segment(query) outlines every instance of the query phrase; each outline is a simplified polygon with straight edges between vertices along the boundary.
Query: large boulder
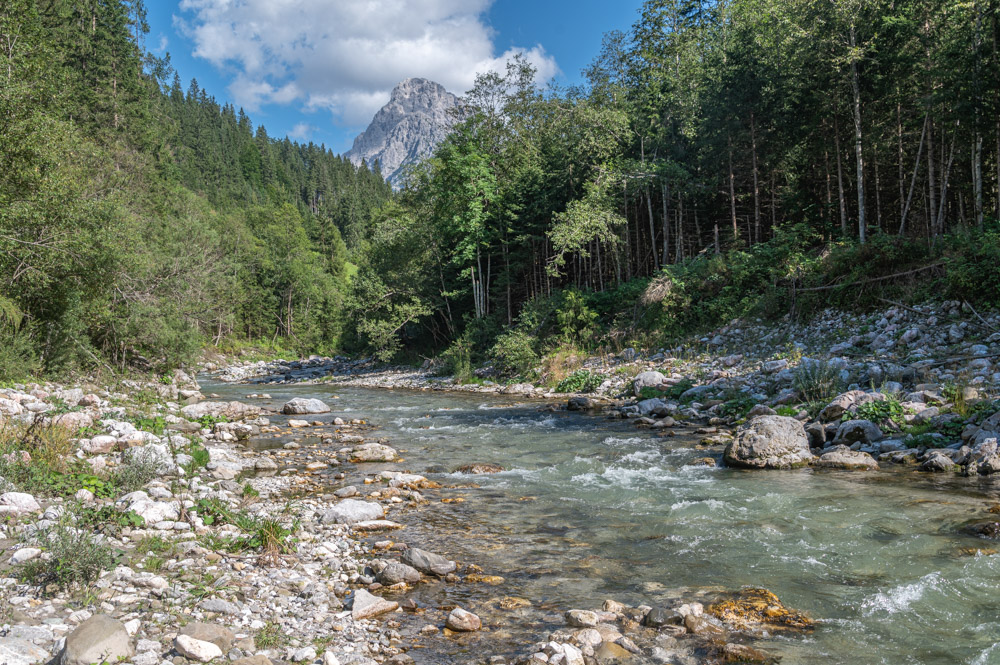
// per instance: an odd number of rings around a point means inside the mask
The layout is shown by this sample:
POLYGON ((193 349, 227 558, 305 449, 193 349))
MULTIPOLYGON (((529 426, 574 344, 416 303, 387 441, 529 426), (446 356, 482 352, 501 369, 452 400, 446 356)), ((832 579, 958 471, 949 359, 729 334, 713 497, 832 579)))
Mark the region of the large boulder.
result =
POLYGON ((877 425, 870 421, 866 420, 850 420, 841 424, 834 439, 834 443, 839 444, 844 444, 849 446, 854 443, 859 442, 863 445, 875 442, 881 440, 884 436, 883 432, 877 425))
POLYGON ((966 462, 970 474, 988 475, 1000 472, 1000 451, 998 451, 998 442, 996 438, 988 438, 976 444, 973 448, 966 462))
POLYGON ((739 429, 733 442, 728 445, 724 454, 725 463, 733 467, 755 469, 789 469, 808 465, 814 458, 810 450, 808 438, 800 421, 789 417, 764 415, 751 419, 739 429))
POLYGON ((391 562, 384 567, 376 576, 378 581, 383 584, 388 586, 400 583, 414 584, 421 580, 421 575, 416 569, 403 563, 397 562, 391 562))
POLYGON ((455 571, 457 567, 456 563, 445 558, 437 554, 417 548, 411 547, 404 552, 401 558, 402 562, 424 573, 444 576, 455 571))
POLYGON ((60 659, 60 665, 92 665, 96 663, 115 663, 129 660, 135 652, 128 633, 123 623, 106 615, 97 614, 84 621, 66 638, 65 646, 60 659))
POLYGON ((318 414, 330 412, 330 407, 319 399, 305 398, 294 398, 283 405, 280 412, 287 415, 318 414))
POLYGON ((322 523, 351 524, 373 520, 378 520, 384 518, 384 509, 380 504, 352 499, 344 499, 324 513, 322 523))
POLYGON ((475 614, 467 611, 459 607, 455 607, 446 619, 446 627, 457 632, 472 632, 480 630, 482 626, 481 619, 475 614))
POLYGON ((643 388, 647 388, 662 389, 667 379, 660 371, 644 371, 636 376, 633 382, 633 390, 636 397, 640 396, 643 388))
POLYGON ((260 415, 261 411, 260 407, 235 401, 229 402, 203 401, 183 407, 180 413, 189 420, 197 420, 205 416, 210 416, 215 418, 224 417, 230 420, 240 420, 248 418, 254 418, 260 415))
POLYGON ((840 445, 824 453, 813 463, 814 467, 824 468, 854 470, 878 470, 879 466, 877 461, 867 453, 859 451, 855 451, 844 445, 840 445))
POLYGON ((351 461, 356 462, 390 462, 395 460, 398 452, 392 447, 383 444, 373 443, 368 443, 353 449, 351 461))
POLYGON ((41 512, 41 507, 31 494, 16 492, 8 492, 0 495, 0 514, 11 513, 15 515, 19 515, 25 513, 41 512))

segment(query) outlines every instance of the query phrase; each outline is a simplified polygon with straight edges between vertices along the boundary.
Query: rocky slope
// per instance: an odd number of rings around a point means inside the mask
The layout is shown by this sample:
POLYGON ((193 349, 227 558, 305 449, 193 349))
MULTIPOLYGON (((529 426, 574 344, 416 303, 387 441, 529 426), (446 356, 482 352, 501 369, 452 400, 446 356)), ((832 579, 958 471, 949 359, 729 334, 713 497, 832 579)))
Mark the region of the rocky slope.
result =
POLYGON ((394 185, 401 185, 402 167, 417 162, 431 154, 434 148, 446 137, 454 123, 454 116, 450 111, 459 105, 459 98, 435 82, 420 78, 410 78, 399 83, 392 92, 390 101, 377 112, 368 128, 355 139, 352 149, 345 155, 355 164, 366 163, 371 167, 378 160, 383 175, 394 185))

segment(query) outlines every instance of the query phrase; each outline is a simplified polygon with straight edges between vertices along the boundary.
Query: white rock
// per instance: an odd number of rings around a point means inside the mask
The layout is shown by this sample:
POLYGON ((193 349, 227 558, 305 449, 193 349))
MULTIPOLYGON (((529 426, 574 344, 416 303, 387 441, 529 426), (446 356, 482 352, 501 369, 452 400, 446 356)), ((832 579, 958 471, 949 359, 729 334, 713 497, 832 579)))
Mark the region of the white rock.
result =
POLYGON ((178 635, 175 641, 175 648, 182 655, 190 659, 200 662, 207 662, 223 656, 222 650, 216 645, 210 642, 198 640, 186 635, 178 635))

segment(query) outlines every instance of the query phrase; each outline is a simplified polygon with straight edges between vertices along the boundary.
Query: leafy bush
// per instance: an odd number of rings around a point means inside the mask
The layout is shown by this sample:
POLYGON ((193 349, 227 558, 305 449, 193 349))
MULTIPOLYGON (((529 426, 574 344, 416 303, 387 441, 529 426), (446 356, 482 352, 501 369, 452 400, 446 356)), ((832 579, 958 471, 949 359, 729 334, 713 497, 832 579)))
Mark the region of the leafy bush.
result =
POLYGON ((639 399, 646 399, 659 398, 671 400, 679 400, 683 394, 695 386, 694 381, 690 379, 684 379, 664 390, 660 390, 649 386, 644 387, 640 391, 639 399))
POLYGON ((115 469, 110 478, 120 493, 127 493, 139 490, 159 475, 160 462, 155 455, 149 453, 145 454, 134 454, 127 458, 120 466, 115 469))
POLYGON ((166 430, 167 424, 165 420, 162 416, 141 416, 133 419, 133 424, 138 430, 149 432, 158 436, 162 436, 166 430))
POLYGON ((586 344, 592 340, 596 331, 597 313, 588 306, 586 300, 581 292, 573 288, 563 291, 561 300, 556 310, 556 319, 561 339, 566 343, 577 344, 586 344))
POLYGON ((515 329, 501 335, 490 351, 490 355, 496 369, 503 376, 525 376, 539 361, 538 355, 535 351, 532 337, 522 330, 515 329))
POLYGON ((468 383, 473 377, 471 356, 472 352, 472 347, 463 337, 454 342, 442 355, 445 365, 445 371, 454 378, 455 381, 460 384, 468 383))
POLYGON ((748 395, 743 395, 731 399, 722 404, 719 411, 721 416, 728 417, 733 417, 742 418, 758 403, 755 399, 748 395))
POLYGON ((856 415, 845 414, 843 419, 850 420, 855 418, 868 420, 877 424, 898 424, 903 422, 904 411, 898 399, 889 396, 887 399, 883 400, 868 402, 857 407, 856 411, 856 415))
POLYGON ((221 414, 219 415, 205 414, 196 419, 203 429, 213 429, 216 424, 228 422, 227 417, 221 414))
POLYGON ((19 568, 18 573, 23 580, 42 587, 53 584, 62 589, 91 584, 96 581, 102 572, 111 569, 115 564, 117 556, 102 536, 96 536, 76 523, 73 515, 67 511, 55 524, 36 531, 26 543, 41 548, 48 556, 31 559, 19 568))
POLYGON ((563 393, 584 393, 596 391, 603 381, 603 377, 599 374, 586 370, 578 370, 561 381, 556 387, 556 392, 563 393))

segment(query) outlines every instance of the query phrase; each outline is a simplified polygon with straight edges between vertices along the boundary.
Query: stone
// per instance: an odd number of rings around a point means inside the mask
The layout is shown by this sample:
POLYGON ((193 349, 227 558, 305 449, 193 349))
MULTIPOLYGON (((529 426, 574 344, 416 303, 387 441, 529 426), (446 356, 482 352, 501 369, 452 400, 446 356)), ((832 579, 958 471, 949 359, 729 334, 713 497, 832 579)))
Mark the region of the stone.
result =
POLYGON ((89 439, 81 440, 80 447, 85 453, 92 454, 106 454, 112 452, 119 441, 113 436, 107 435, 99 435, 89 439))
POLYGON ((729 598, 709 606, 706 612, 736 630, 750 630, 763 626, 775 628, 800 629, 813 629, 816 623, 804 614, 790 610, 784 606, 774 593, 762 588, 747 588, 733 594, 729 598))
POLYGON ((229 402, 204 401, 186 406, 181 409, 181 415, 190 420, 198 420, 207 415, 217 418, 224 415, 230 421, 258 417, 261 412, 260 407, 235 401, 229 402))
POLYGON ((637 375, 633 381, 633 391, 635 396, 639 397, 644 388, 662 389, 667 380, 663 373, 656 371, 644 371, 637 375))
POLYGON ((208 598, 201 601, 197 606, 204 611, 222 614, 235 615, 240 614, 240 609, 238 605, 220 598, 208 598))
POLYGON ((0 662, 4 665, 34 665, 49 661, 50 655, 48 651, 36 645, 27 639, 8 636, 0 638, 0 662))
POLYGON ((370 443, 354 449, 352 453, 352 461, 357 462, 390 462, 396 459, 397 453, 395 449, 384 444, 370 443))
POLYGON ((399 606, 397 602, 389 601, 374 595, 363 589, 359 589, 355 591, 351 612, 354 620, 359 620, 371 618, 382 614, 396 610, 399 606))
POLYGON ((793 418, 780 416, 758 416, 740 427, 733 441, 725 448, 724 459, 727 465, 738 468, 761 469, 787 469, 805 466, 814 459, 809 447, 809 441, 801 422, 793 418))
POLYGON ((91 665, 104 662, 115 663, 121 660, 128 660, 134 653, 134 649, 123 623, 104 614, 97 614, 86 620, 67 636, 60 660, 60 665, 91 665))
POLYGON ((763 404, 757 404, 746 414, 746 418, 751 419, 758 416, 767 415, 777 415, 775 410, 763 404))
POLYGON ((281 409, 281 413, 287 415, 320 414, 330 412, 330 407, 319 399, 305 398, 294 398, 283 405, 281 409))
POLYGON ((824 453, 813 463, 813 467, 852 470, 879 470, 879 464, 869 453, 851 450, 848 446, 840 445, 834 449, 824 453))
POLYGON ((380 504, 352 499, 344 499, 324 513, 322 523, 351 524, 373 520, 378 520, 384 517, 385 513, 383 508, 380 504))
POLYGON ((201 641, 213 643, 217 646, 224 652, 228 652, 232 646, 235 640, 235 634, 229 629, 223 626, 202 622, 193 622, 184 626, 178 633, 201 641))
POLYGON ((681 625, 683 622, 683 616, 677 612, 673 610, 661 607, 653 607, 646 615, 643 619, 643 625, 654 628, 658 628, 667 625, 681 625))
POLYGON ((391 562, 384 567, 376 576, 377 580, 384 585, 389 586, 400 583, 414 584, 421 580, 420 572, 414 568, 403 563, 397 562, 391 562))
POLYGON ((595 652, 594 657, 599 665, 616 665, 619 663, 625 663, 634 661, 634 655, 624 648, 613 642, 604 642, 595 652))
POLYGON ((781 371, 787 368, 789 364, 787 359, 780 359, 766 362, 762 366, 762 372, 769 374, 773 374, 781 371))
POLYGON ((15 565, 27 562, 35 558, 42 553, 40 548, 22 547, 13 553, 10 559, 10 562, 15 565))
POLYGON ((732 643, 726 643, 722 649, 722 661, 725 663, 752 663, 762 665, 766 665, 778 663, 779 659, 764 652, 747 645, 732 643))
POLYGON ((180 515, 180 506, 179 502, 173 501, 157 501, 150 499, 143 499, 130 504, 127 509, 132 511, 144 519, 147 524, 153 524, 166 521, 174 522, 178 520, 180 515))
POLYGON ((599 408, 600 404, 598 401, 586 396, 577 396, 569 399, 567 403, 567 411, 590 411, 599 408))
POLYGON ((223 656, 223 651, 214 643, 196 639, 188 635, 183 634, 179 634, 174 641, 174 646, 178 653, 187 658, 199 662, 206 663, 223 656))
POLYGON ((599 622, 599 617, 594 611, 573 609, 566 612, 565 616, 567 624, 574 627, 595 627, 599 622))
POLYGON ((307 646, 294 651, 289 659, 292 662, 305 662, 310 663, 316 659, 317 655, 315 648, 311 646, 307 646))
POLYGON ((31 494, 16 492, 7 492, 0 495, 0 514, 9 513, 16 515, 27 513, 35 513, 41 511, 41 507, 31 494))
POLYGON ((291 428, 303 428, 311 426, 308 421, 302 420, 290 419, 288 422, 288 426, 291 428))
POLYGON ((834 443, 850 445, 854 443, 859 442, 863 445, 872 443, 880 440, 885 437, 882 431, 877 425, 867 420, 851 420, 841 424, 834 439, 834 443))
POLYGON ((921 471, 932 472, 944 472, 951 471, 955 468, 955 464, 953 460, 945 455, 940 453, 935 453, 930 455, 919 467, 921 471))
POLYGON ((969 474, 989 475, 1000 472, 1000 451, 998 451, 998 442, 996 438, 988 438, 976 444, 972 449, 966 461, 969 474))
POLYGON ((448 616, 446 622, 446 627, 452 630, 460 632, 472 632, 480 630, 482 626, 481 619, 477 615, 457 606, 448 616))
POLYGON ((456 563, 445 558, 437 554, 417 548, 409 548, 403 554, 401 558, 404 563, 414 568, 423 573, 444 576, 455 571, 457 567, 456 563))

